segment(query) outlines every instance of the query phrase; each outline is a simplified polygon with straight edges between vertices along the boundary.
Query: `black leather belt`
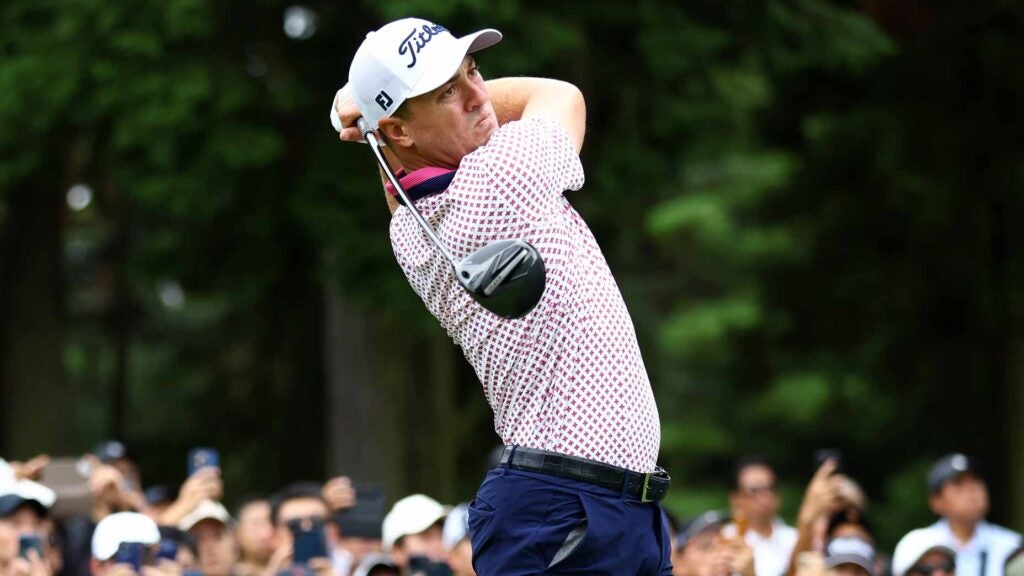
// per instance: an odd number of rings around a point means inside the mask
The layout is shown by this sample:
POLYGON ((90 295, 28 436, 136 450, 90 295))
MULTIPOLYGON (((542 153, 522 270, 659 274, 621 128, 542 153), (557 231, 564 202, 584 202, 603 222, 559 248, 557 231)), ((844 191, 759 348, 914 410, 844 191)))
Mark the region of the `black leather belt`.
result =
POLYGON ((534 472, 581 481, 617 491, 621 491, 625 482, 625 492, 643 502, 659 502, 667 495, 671 482, 670 475, 660 467, 651 473, 640 473, 579 457, 523 447, 506 447, 500 459, 500 466, 508 465, 509 469, 534 472))

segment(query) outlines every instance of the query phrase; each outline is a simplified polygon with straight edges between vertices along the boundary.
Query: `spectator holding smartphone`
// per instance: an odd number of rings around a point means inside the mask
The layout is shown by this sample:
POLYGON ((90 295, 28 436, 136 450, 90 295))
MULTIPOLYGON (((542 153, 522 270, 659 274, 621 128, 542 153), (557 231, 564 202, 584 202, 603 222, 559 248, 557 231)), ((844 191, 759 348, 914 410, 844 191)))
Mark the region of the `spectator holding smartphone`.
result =
POLYGON ((766 460, 756 457, 748 457, 740 460, 735 470, 733 490, 730 495, 730 503, 734 518, 742 519, 748 525, 745 533, 735 524, 727 525, 723 531, 726 538, 734 538, 738 533, 753 550, 756 574, 760 576, 779 576, 786 573, 797 538, 797 531, 778 517, 781 502, 777 491, 775 471, 766 460))
POLYGON ((157 558, 157 547, 160 541, 160 532, 155 522, 150 518, 142 514, 133 512, 120 512, 108 516, 98 523, 92 537, 91 547, 92 553, 91 570, 92 576, 183 576, 180 566, 173 560, 157 558))
POLYGON ((204 501, 217 501, 223 496, 223 485, 219 466, 203 466, 192 471, 180 489, 177 499, 164 509, 158 520, 160 525, 167 526, 177 526, 204 501))
POLYGON ((338 558, 342 558, 354 568, 359 567, 368 556, 380 554, 383 550, 382 539, 382 524, 387 511, 384 492, 378 487, 360 487, 356 492, 356 499, 352 505, 334 514, 334 522, 339 529, 338 549, 335 555, 335 569, 345 575, 338 558))
POLYGON ((231 527, 231 516, 221 503, 211 500, 203 500, 193 511, 180 521, 178 528, 188 533, 195 539, 198 556, 198 566, 203 576, 232 576, 237 554, 236 546, 231 527))
POLYGON ((0 486, 0 570, 6 576, 52 576, 60 566, 54 566, 55 557, 50 544, 54 528, 48 517, 49 511, 56 499, 56 494, 47 487, 29 480, 19 480, 0 486))
POLYGON ((797 540, 791 555, 791 561, 786 573, 791 575, 796 573, 796 558, 802 553, 810 551, 823 552, 825 541, 830 537, 847 535, 858 536, 873 542, 873 538, 863 521, 863 510, 867 501, 862 491, 850 478, 837 472, 840 462, 836 457, 831 457, 821 463, 808 485, 797 518, 797 540), (841 529, 841 534, 829 534, 841 529))
POLYGON ((301 482, 288 485, 271 498, 271 518, 274 525, 275 550, 268 565, 267 575, 272 576, 288 570, 293 576, 348 576, 335 572, 331 561, 337 538, 333 525, 328 522, 330 506, 323 496, 322 487, 319 483, 301 482))

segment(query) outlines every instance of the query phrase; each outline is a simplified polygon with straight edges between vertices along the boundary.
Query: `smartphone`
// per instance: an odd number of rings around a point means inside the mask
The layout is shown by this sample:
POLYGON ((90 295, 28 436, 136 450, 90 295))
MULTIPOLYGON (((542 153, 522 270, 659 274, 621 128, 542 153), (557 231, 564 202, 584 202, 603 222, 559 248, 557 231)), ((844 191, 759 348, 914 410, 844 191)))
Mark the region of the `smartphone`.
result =
POLYGON ((188 475, 190 476, 200 469, 207 467, 220 467, 220 454, 215 448, 201 447, 191 449, 188 454, 188 475))
POLYGON ((814 451, 814 460, 815 470, 819 469, 825 462, 831 459, 835 461, 836 465, 835 472, 837 473, 841 471, 843 464, 843 454, 841 450, 836 448, 827 448, 814 451))
POLYGON ((157 561, 164 559, 172 561, 177 561, 178 551, 179 547, 178 543, 172 540, 162 539, 159 543, 155 557, 157 561))
POLYGON ((91 516, 93 506, 93 497, 88 484, 92 472, 91 465, 87 459, 73 457, 55 457, 43 468, 40 481, 55 491, 57 498, 51 511, 52 516, 59 520, 74 517, 91 516))
POLYGON ((440 562, 432 562, 429 558, 422 556, 411 556, 408 561, 409 571, 411 576, 452 576, 452 572, 448 564, 440 562))
POLYGON ((306 565, 313 558, 328 558, 324 519, 308 518, 289 521, 288 526, 293 536, 293 560, 295 564, 306 565))
POLYGON ((137 574, 141 572, 141 568, 143 561, 144 545, 140 543, 121 542, 117 551, 111 560, 115 564, 125 564, 130 565, 137 574))
POLYGON ((29 550, 36 550, 39 558, 43 558, 43 550, 42 541, 39 536, 32 534, 23 534, 19 536, 19 556, 27 559, 29 550))

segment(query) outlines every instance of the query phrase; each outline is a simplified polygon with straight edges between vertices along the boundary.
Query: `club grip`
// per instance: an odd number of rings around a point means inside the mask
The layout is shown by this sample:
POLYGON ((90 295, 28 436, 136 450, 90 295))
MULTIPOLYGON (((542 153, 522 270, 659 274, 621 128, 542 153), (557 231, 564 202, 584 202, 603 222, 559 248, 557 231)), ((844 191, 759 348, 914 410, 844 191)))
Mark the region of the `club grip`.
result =
POLYGON ((358 128, 363 136, 365 138, 368 133, 372 132, 373 129, 370 127, 368 122, 365 118, 361 117, 357 119, 356 124, 358 128))

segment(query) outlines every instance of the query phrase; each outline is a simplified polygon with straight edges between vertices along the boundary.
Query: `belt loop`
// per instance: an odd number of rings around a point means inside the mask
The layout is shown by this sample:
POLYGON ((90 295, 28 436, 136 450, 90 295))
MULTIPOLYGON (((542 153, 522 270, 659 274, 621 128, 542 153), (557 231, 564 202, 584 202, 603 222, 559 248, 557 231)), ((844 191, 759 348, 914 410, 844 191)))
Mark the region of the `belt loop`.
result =
POLYGON ((628 489, 631 472, 629 470, 623 469, 623 480, 621 488, 621 496, 624 500, 628 495, 628 489))
POLYGON ((517 446, 513 444, 510 451, 507 459, 504 465, 504 471, 503 475, 507 475, 514 458, 517 446))

